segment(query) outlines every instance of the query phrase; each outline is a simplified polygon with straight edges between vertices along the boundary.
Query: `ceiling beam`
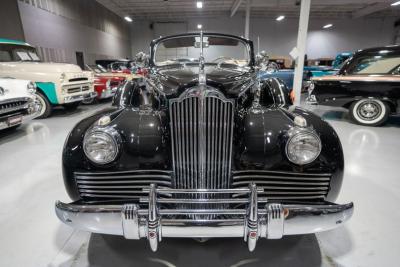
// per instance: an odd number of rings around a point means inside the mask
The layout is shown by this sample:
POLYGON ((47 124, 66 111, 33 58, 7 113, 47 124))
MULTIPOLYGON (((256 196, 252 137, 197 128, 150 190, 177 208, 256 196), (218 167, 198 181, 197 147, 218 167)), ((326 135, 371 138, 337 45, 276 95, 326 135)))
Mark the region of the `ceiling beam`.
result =
POLYGON ((230 17, 233 17, 237 11, 240 6, 242 2, 242 0, 234 0, 233 4, 232 5, 231 10, 230 17))
POLYGON ((358 10, 352 13, 352 18, 360 18, 366 16, 370 14, 384 10, 390 7, 390 4, 384 3, 375 3, 377 4, 373 4, 366 7, 358 10))

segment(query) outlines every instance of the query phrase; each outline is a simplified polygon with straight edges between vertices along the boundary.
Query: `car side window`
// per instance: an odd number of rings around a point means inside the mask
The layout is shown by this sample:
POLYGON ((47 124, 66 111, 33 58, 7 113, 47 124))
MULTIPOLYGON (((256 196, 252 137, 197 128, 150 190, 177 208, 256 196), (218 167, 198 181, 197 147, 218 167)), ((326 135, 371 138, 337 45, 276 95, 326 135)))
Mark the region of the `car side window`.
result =
POLYGON ((358 75, 381 74, 394 74, 398 73, 400 65, 400 55, 394 55, 390 56, 382 55, 376 55, 370 56, 362 57, 356 60, 352 65, 347 72, 349 74, 358 75))

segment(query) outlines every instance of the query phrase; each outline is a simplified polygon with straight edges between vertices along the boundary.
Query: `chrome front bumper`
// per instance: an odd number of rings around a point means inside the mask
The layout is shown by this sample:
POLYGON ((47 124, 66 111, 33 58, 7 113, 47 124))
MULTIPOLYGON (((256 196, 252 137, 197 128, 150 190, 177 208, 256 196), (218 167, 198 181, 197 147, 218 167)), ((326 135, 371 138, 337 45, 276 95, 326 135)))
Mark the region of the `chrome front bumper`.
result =
POLYGON ((89 93, 84 93, 77 95, 68 96, 64 97, 64 103, 69 103, 88 100, 95 98, 97 96, 96 92, 91 92, 89 93))
MULTIPOLYGON (((21 116, 21 120, 20 122, 16 124, 10 125, 7 120, 0 118, 0 130, 6 129, 11 127, 19 125, 27 122, 31 120, 32 120, 40 115, 40 107, 38 102, 37 101, 33 101, 35 102, 28 103, 23 107, 22 108, 22 109, 24 109, 28 111, 28 114, 20 115, 17 114, 16 116, 21 116)), ((13 117, 12 115, 9 117, 13 117)), ((21 109, 21 108, 21 107, 18 108, 21 109)), ((0 115, 1 117, 1 113, 0 115)))
POLYGON ((148 238, 152 251, 157 251, 158 244, 163 237, 197 238, 242 237, 248 244, 249 251, 254 251, 258 238, 279 239, 285 235, 308 234, 334 229, 351 218, 353 211, 353 203, 341 205, 327 203, 323 205, 303 204, 283 204, 270 202, 266 199, 258 197, 259 190, 253 183, 249 188, 210 190, 158 189, 152 184, 149 190, 149 197, 141 200, 139 204, 109 205, 92 205, 68 204, 57 201, 55 207, 58 218, 66 224, 81 230, 104 234, 121 235, 128 239, 148 238), (187 208, 180 209, 162 208, 163 204, 202 204, 211 204, 244 205, 244 208, 221 209, 187 208), (182 194, 196 196, 190 199, 180 198, 161 198, 160 195, 178 196, 182 194), (195 215, 199 216, 210 215, 209 219, 195 219, 195 215), (208 194, 219 195, 222 198, 206 198, 208 194), (238 197, 232 198, 232 195, 246 195, 249 197, 238 197))

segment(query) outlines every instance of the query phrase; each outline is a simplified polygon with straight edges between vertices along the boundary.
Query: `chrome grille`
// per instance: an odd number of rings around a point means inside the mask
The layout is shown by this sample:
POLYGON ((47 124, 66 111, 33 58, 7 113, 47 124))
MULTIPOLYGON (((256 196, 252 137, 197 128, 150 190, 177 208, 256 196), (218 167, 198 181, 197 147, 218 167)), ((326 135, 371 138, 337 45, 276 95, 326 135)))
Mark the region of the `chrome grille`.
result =
POLYGON ((3 102, 0 103, 0 114, 3 114, 11 112, 16 111, 27 108, 28 101, 24 99, 14 99, 12 100, 11 100, 3 102))
POLYGON ((88 84, 79 84, 75 85, 73 84, 71 85, 64 85, 63 88, 65 90, 69 93, 75 93, 80 92, 87 91, 91 88, 90 87, 88 84))
POLYGON ((264 189, 264 192, 258 194, 271 200, 300 200, 321 199, 325 198, 328 193, 330 181, 332 174, 328 173, 316 173, 318 174, 286 172, 272 171, 249 170, 242 171, 233 171, 233 181, 232 188, 238 188, 245 187, 250 183, 255 183, 258 188, 264 189))
POLYGON ((84 172, 76 172, 74 173, 79 193, 82 198, 93 198, 116 199, 133 199, 138 200, 142 197, 146 197, 148 194, 145 189, 149 188, 150 184, 155 184, 162 188, 171 188, 171 171, 155 170, 141 170, 139 171, 111 172, 98 172, 94 173, 84 172))
POLYGON ((230 188, 230 172, 231 164, 234 104, 233 100, 226 99, 224 95, 218 91, 210 88, 197 88, 188 91, 178 98, 171 100, 170 106, 172 158, 173 162, 174 178, 173 180, 175 188, 190 189, 207 189, 230 188))

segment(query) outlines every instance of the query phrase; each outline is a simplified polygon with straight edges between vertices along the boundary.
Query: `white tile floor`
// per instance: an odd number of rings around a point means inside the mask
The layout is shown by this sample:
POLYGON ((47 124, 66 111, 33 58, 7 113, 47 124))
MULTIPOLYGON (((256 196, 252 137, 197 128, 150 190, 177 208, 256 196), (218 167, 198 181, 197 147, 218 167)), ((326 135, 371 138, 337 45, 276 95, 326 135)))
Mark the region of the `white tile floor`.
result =
POLYGON ((117 237, 107 237, 75 231, 59 222, 54 213, 54 201, 58 199, 68 201, 63 185, 61 174, 61 152, 63 143, 69 131, 77 121, 106 106, 102 104, 94 107, 83 107, 75 113, 67 113, 62 110, 57 111, 52 118, 44 120, 36 120, 22 127, 16 132, 0 133, 0 266, 14 267, 69 266, 236 266, 372 266, 400 266, 400 211, 397 206, 400 201, 400 130, 400 118, 391 118, 390 123, 384 127, 379 128, 361 127, 350 123, 342 110, 333 111, 319 106, 315 111, 324 117, 334 126, 341 138, 345 154, 346 169, 344 182, 338 202, 355 201, 355 213, 353 219, 343 228, 320 234, 286 238, 274 241, 260 241, 254 253, 248 253, 245 243, 235 239, 211 240, 205 243, 198 243, 192 240, 164 240, 156 254, 152 253, 144 240, 138 241, 127 240, 117 237))

